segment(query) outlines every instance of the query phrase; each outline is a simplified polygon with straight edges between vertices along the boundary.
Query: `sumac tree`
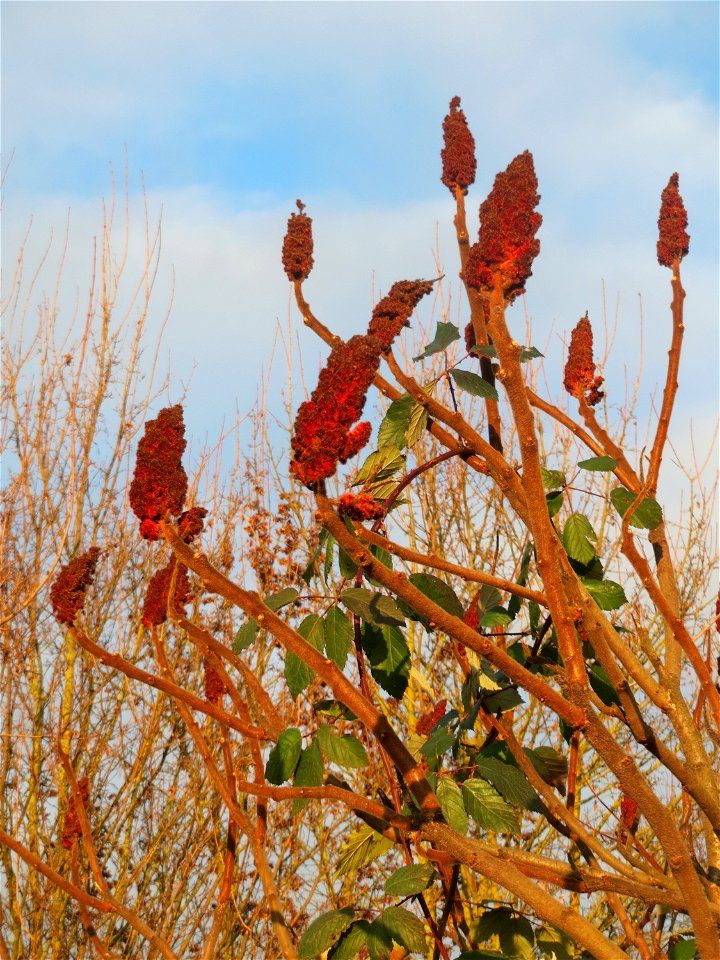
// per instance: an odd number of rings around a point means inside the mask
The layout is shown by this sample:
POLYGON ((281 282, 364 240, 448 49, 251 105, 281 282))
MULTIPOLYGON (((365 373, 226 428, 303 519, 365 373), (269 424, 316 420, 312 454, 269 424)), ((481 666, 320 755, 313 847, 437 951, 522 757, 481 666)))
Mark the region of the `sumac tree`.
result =
POLYGON ((690 597, 657 493, 676 393, 683 331, 682 261, 690 247, 677 173, 661 194, 657 256, 670 275, 669 360, 660 410, 645 461, 624 448, 597 409, 604 397, 587 313, 571 332, 563 380, 571 411, 536 393, 531 369, 541 353, 520 341, 511 305, 524 291, 540 248, 537 178, 529 151, 513 159, 480 205, 478 239, 472 243, 464 203, 477 171, 473 138, 456 97, 443 124, 442 182, 451 194, 468 319, 464 330, 443 318, 419 355, 403 364, 395 354, 399 336, 439 279, 400 280, 376 303, 367 329, 343 341, 313 313, 304 288, 313 267, 312 222, 301 202, 290 217, 281 258, 304 322, 331 348, 315 387, 295 413, 284 483, 305 519, 306 558, 273 591, 229 575, 228 564, 203 545, 217 504, 188 502, 183 409, 172 405, 145 423, 128 498, 151 556, 142 600, 135 612, 138 645, 121 652, 80 609, 101 584, 109 548, 99 549, 92 529, 48 592, 58 626, 102 682, 117 675, 167 708, 179 752, 167 741, 173 764, 191 764, 221 830, 194 929, 178 934, 178 914, 147 916, 153 886, 135 884, 132 901, 110 887, 103 866, 116 854, 107 850, 96 770, 85 747, 86 732, 68 715, 56 748, 65 776, 55 829, 60 848, 32 849, 11 829, 0 836, 17 861, 63 890, 99 956, 238 956, 237 891, 251 883, 265 940, 245 941, 246 954, 288 958, 491 957, 712 958, 720 957, 720 688, 717 681, 716 611, 708 606, 708 579, 696 575, 690 597), (503 522, 482 549, 472 538, 472 501, 503 522), (387 404, 377 431, 362 416, 373 388, 387 404), (282 864, 311 838, 321 851, 282 864), (547 434, 560 438, 561 462, 547 456, 547 434), (202 605, 214 597, 221 604, 211 616, 202 605), (354 459, 371 445, 358 470, 354 459))

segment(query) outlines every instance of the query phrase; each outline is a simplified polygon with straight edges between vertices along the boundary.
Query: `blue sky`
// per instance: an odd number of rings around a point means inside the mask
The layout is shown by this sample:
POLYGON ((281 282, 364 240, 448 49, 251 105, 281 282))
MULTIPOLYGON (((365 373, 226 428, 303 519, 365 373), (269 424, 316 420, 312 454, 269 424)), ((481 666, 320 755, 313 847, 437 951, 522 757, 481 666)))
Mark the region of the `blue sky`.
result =
MULTIPOLYGON (((451 293, 457 286, 450 197, 438 178, 441 123, 451 97, 459 94, 477 142, 478 179, 468 204, 474 215, 497 172, 526 147, 534 153, 542 197, 542 250, 523 305, 532 319, 536 344, 549 347, 548 369, 554 372, 566 334, 585 310, 601 326, 603 294, 618 318, 620 337, 605 374, 621 383, 638 353, 639 294, 645 314, 645 393, 660 379, 669 337, 668 274, 657 266, 654 252, 660 191, 676 169, 688 210, 692 245, 684 270, 687 299, 687 350, 681 371, 680 444, 690 415, 704 437, 714 434, 717 413, 718 107, 718 3, 686 2, 273 3, 153 2, 124 3, 2 2, 2 134, 4 165, 14 150, 4 189, 3 260, 7 269, 33 216, 28 256, 40 253, 53 227, 57 238, 70 211, 69 247, 64 273, 68 316, 89 275, 89 244, 101 221, 100 198, 110 193, 109 163, 120 177, 127 156, 130 191, 130 270, 143 258, 142 178, 152 219, 163 215, 163 249, 151 319, 158 328, 174 284, 174 299, 164 345, 178 383, 189 383, 188 421, 209 437, 254 399, 260 372, 270 356, 276 323, 293 314, 278 257, 286 221, 296 197, 303 197, 315 222, 316 267, 307 288, 317 312, 345 337, 365 328, 374 298, 399 278, 434 275, 436 237, 451 293)), ((301 329, 299 337, 309 387, 326 349, 301 329)), ((46 284, 55 280, 50 256, 46 284)))

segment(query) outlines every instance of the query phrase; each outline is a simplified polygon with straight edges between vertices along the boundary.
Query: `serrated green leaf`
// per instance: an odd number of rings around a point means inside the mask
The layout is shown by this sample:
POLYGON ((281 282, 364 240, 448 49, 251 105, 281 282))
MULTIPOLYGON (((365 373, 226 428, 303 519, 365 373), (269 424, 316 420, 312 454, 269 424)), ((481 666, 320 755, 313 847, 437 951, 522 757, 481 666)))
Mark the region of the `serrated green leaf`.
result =
POLYGON ((495 346, 490 344, 486 345, 474 345, 469 352, 474 355, 495 358, 497 357, 497 351, 495 346))
POLYGON ((433 866, 430 862, 421 864, 412 864, 398 868, 386 881, 384 885, 384 891, 388 896, 404 897, 420 893, 430 885, 435 875, 435 871, 433 866))
POLYGON ((324 914, 314 920, 303 934, 298 945, 298 954, 299 960, 310 960, 319 956, 330 948, 348 928, 354 919, 354 910, 350 908, 345 908, 341 910, 334 910, 324 914))
POLYGON ((368 922, 364 920, 358 920, 353 923, 341 937, 337 944, 333 947, 328 955, 328 960, 353 960, 365 945, 367 941, 367 930, 369 926, 368 922))
POLYGON ((459 618, 463 617, 463 607, 453 588, 441 579, 431 574, 423 573, 410 574, 408 579, 419 591, 447 612, 459 618))
POLYGON ((502 798, 498 792, 485 780, 471 778, 462 784, 462 794, 467 811, 480 826, 499 833, 520 833, 519 821, 516 813, 502 798))
POLYGON ((405 467, 405 458, 399 448, 393 445, 384 446, 373 452, 366 459, 352 483, 353 487, 366 483, 376 483, 390 479, 396 473, 405 467))
POLYGON ((487 712, 496 713, 503 713, 523 704, 524 702, 518 690, 512 686, 502 688, 498 691, 483 696, 482 701, 483 706, 487 712))
POLYGON ((359 719, 351 710, 338 700, 330 699, 315 702, 313 709, 318 714, 328 716, 334 718, 340 718, 352 721, 359 719))
POLYGON ((383 925, 395 942, 412 952, 425 953, 426 949, 426 928, 424 922, 403 907, 393 906, 383 911, 380 919, 383 925))
POLYGON ((301 576, 305 583, 309 584, 315 574, 315 565, 317 561, 328 536, 327 531, 323 529, 320 533, 316 550, 314 552, 301 576))
POLYGON ((551 492, 546 494, 546 502, 549 514, 551 518, 555 517, 560 511, 563 505, 564 499, 564 490, 551 492))
POLYGON ((405 617, 395 601, 391 597, 362 588, 353 588, 343 591, 339 600, 354 613, 366 621, 376 626, 393 625, 404 625, 405 617))
POLYGON ((341 576, 345 579, 354 579, 358 570, 358 565, 349 555, 344 549, 343 547, 338 544, 338 557, 339 569, 341 576))
POLYGON ((436 795, 446 821, 453 829, 462 834, 466 834, 468 827, 468 817, 463 802, 460 786, 449 777, 439 777, 436 789, 436 795))
POLYGON ((532 347, 523 347, 518 361, 522 363, 538 358, 545 357, 537 348, 530 346, 532 347))
POLYGON ((366 939, 370 960, 389 960, 393 947, 392 938, 380 920, 376 918, 368 927, 366 934, 366 939))
POLYGON ((432 761, 438 759, 448 750, 453 746, 457 738, 456 733, 445 728, 440 727, 433 732, 420 749, 420 753, 432 761))
POLYGON ((427 407, 422 404, 416 402, 411 411, 409 422, 405 437, 405 442, 408 449, 412 448, 418 441, 425 431, 428 419, 428 412, 427 407))
POLYGON ((369 661, 372 675, 376 681, 388 694, 396 699, 402 699, 406 690, 410 669, 410 651, 403 633, 395 627, 384 626, 378 629, 367 623, 363 624, 361 636, 363 649, 369 661))
POLYGON ((697 954, 697 947, 695 937, 690 939, 684 939, 675 941, 670 947, 668 956, 670 960, 693 960, 697 954))
POLYGON ((323 578, 327 584, 332 568, 334 555, 335 539, 330 535, 328 536, 323 568, 323 578))
POLYGON ((503 607, 494 607, 483 614, 481 621, 481 626, 489 628, 501 626, 505 626, 512 622, 513 617, 503 607))
POLYGON ((265 777, 271 784, 280 785, 292 777, 301 754, 302 742, 300 731, 294 728, 289 728, 281 733, 276 744, 271 751, 265 768, 265 777))
POLYGON ((540 777, 551 786, 556 787, 564 794, 568 771, 568 761, 566 757, 550 746, 531 749, 527 747, 524 751, 532 763, 540 777))
POLYGON ((627 602, 627 598, 622 587, 613 581, 609 580, 599 580, 583 577, 581 580, 586 589, 598 605, 602 610, 612 610, 618 608, 627 602))
POLYGON ((336 877, 343 876, 355 872, 363 866, 382 855, 393 846, 392 841, 375 832, 371 827, 364 825, 357 830, 352 832, 342 845, 338 859, 335 872, 336 877))
MULTIPOLYGON (((284 674, 291 695, 294 699, 311 683, 315 676, 314 671, 300 658, 292 652, 286 652, 284 674)), ((324 627, 322 619, 317 614, 311 614, 304 619, 298 627, 298 631, 302 637, 319 651, 324 651, 324 627)))
POLYGON ((507 960, 504 954, 494 950, 490 950, 472 949, 474 950, 465 951, 458 956, 458 960, 507 960))
POLYGON ((405 446, 405 439, 409 425, 411 413, 415 405, 415 399, 409 394, 405 394, 392 402, 379 426, 377 442, 379 448, 386 447, 393 447, 399 450, 405 446))
POLYGON ((608 456, 595 456, 578 463, 578 467, 587 471, 606 472, 610 472, 617 467, 617 461, 608 456))
MULTIPOLYGON (((662 509, 656 500, 649 498, 644 498, 628 520, 629 525, 637 528, 652 530, 663 521, 662 509)), ((637 496, 623 487, 619 487, 610 492, 611 501, 622 518, 636 502, 637 496)))
POLYGON ((240 627, 236 634, 233 644, 233 650, 237 655, 243 650, 249 647, 255 640, 260 627, 254 618, 250 618, 247 622, 240 627))
POLYGON ((421 354, 412 359, 415 361, 428 357, 444 350, 452 343, 456 341, 460 338, 460 333, 458 327, 451 323, 439 321, 437 325, 436 333, 434 338, 427 346, 421 354))
POLYGON ((553 490, 564 489, 566 485, 566 478, 562 471, 547 469, 541 465, 541 477, 544 488, 548 490, 553 490))
POLYGON ((487 381, 476 374, 470 372, 455 369, 450 371, 450 375, 460 390, 481 398, 499 401, 499 396, 497 390, 487 381))
POLYGON ((294 602, 300 594, 295 588, 288 587, 274 594, 266 596, 262 602, 274 612, 294 602))
POLYGON ((481 778, 486 780, 499 792, 503 799, 512 805, 524 809, 538 811, 542 809, 542 804, 536 792, 519 769, 494 757, 486 757, 481 755, 475 758, 475 764, 477 773, 481 778))
POLYGON ((353 638, 352 626, 347 617, 338 607, 334 606, 328 612, 325 617, 325 649, 328 657, 342 670, 346 663, 348 654, 352 646, 353 638))
POLYGON ((595 550, 590 541, 596 541, 597 537, 588 519, 582 514, 574 513, 567 519, 562 536, 563 545, 569 557, 583 564, 588 564, 595 558, 595 550))
MULTIPOLYGON (((324 766, 318 742, 314 740, 302 753, 296 768, 292 784, 296 787, 312 787, 321 786, 323 782, 324 766)), ((299 798, 294 801, 292 808, 293 815, 300 811, 309 801, 299 798)))
POLYGON ((608 706, 614 704, 620 705, 620 700, 617 692, 610 681, 609 677, 604 668, 599 663, 595 663, 590 667, 589 674, 589 681, 591 687, 603 703, 608 706))
POLYGON ((366 766, 368 762, 366 751, 358 739, 352 735, 338 735, 330 725, 321 725, 317 732, 317 738, 323 754, 330 761, 345 767, 358 768, 366 766))

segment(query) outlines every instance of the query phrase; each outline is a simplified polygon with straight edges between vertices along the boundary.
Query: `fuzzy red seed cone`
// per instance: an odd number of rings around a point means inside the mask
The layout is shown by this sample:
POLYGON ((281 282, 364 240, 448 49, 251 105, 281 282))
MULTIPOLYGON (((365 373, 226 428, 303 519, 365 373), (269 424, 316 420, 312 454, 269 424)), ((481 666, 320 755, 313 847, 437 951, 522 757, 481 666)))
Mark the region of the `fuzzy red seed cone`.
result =
POLYGON ((312 219, 304 213, 304 206, 301 201, 297 200, 298 213, 292 213, 288 221, 286 234, 284 239, 282 251, 282 259, 283 267, 290 281, 304 281, 310 273, 314 264, 313 253, 312 219))
POLYGON ((675 259, 681 260, 688 254, 690 238, 687 232, 688 219, 683 200, 679 192, 679 173, 673 173, 661 195, 661 207, 658 221, 659 237, 657 244, 657 255, 659 264, 671 268, 675 259))
POLYGON ((433 281, 416 280, 414 281, 400 281, 393 284, 388 294, 379 301, 374 309, 368 329, 368 334, 379 339, 384 352, 388 351, 403 328, 408 325, 412 314, 420 300, 433 289, 433 281))
POLYGON ((586 396, 589 405, 595 405, 602 399, 603 395, 599 388, 603 381, 601 377, 596 375, 593 357, 593 339, 592 328, 587 314, 579 320, 572 332, 570 345, 564 373, 564 388, 572 395, 576 397, 586 396))
POLYGON ((97 563, 101 551, 96 547, 92 547, 85 553, 74 557, 69 563, 62 567, 51 586, 50 597, 54 615, 58 622, 62 624, 72 624, 83 606, 87 590, 93 582, 97 563))
POLYGON ((181 514, 187 491, 187 476, 181 462, 185 448, 183 410, 181 404, 160 410, 157 418, 146 423, 145 432, 138 445, 136 464, 130 491, 130 505, 141 522, 141 535, 148 539, 157 539, 158 527, 142 522, 148 519, 156 524, 168 514, 175 516, 181 514))
POLYGON ((450 109, 443 122, 443 135, 444 145, 441 152, 442 168, 442 181, 454 196, 456 186, 465 191, 475 181, 476 170, 475 141, 468 127, 465 115, 460 106, 460 97, 454 97, 450 102, 450 109))
MULTIPOLYGON (((153 626, 160 626, 167 618, 168 599, 172 577, 176 562, 172 559, 166 566, 153 574, 148 584, 142 617, 142 624, 149 628, 153 626)), ((191 597, 190 587, 187 570, 184 566, 179 565, 175 582, 174 605, 181 610, 191 597)))
POLYGON ((532 154, 526 151, 514 158, 505 171, 496 176, 492 190, 480 208, 480 226, 478 243, 470 249, 465 275, 468 284, 475 289, 489 291, 500 285, 507 301, 510 302, 523 292, 527 280, 531 275, 533 261, 539 252, 540 244, 535 235, 542 222, 542 216, 534 210, 540 199, 532 154))

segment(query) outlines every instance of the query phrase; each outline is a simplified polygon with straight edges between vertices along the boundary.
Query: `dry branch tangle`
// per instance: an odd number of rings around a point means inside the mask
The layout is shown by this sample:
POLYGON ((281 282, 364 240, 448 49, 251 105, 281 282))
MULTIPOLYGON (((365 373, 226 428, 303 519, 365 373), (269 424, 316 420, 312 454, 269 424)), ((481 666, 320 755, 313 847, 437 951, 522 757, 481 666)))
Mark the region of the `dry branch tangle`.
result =
MULTIPOLYGON (((312 222, 300 202, 289 220, 282 261, 304 320, 332 349, 315 390, 296 413, 290 472, 314 501, 313 559, 292 590, 266 595, 235 580, 205 548, 204 520, 218 508, 187 507, 183 407, 168 407, 146 423, 129 497, 144 540, 160 540, 171 558, 148 579, 139 632, 152 670, 96 641, 91 618, 79 623, 101 553, 95 545, 74 555, 55 580, 52 599, 70 649, 81 649, 94 684, 105 682, 108 668, 122 675, 131 691, 160 691, 202 780, 223 837, 213 866, 220 894, 201 922, 204 957, 233 950, 233 903, 242 882, 238 845, 253 863, 274 950, 287 958, 315 956, 347 947, 350 923, 360 950, 382 957, 381 942, 447 958, 452 950, 479 949, 496 935, 501 948, 520 942, 526 954, 572 956, 570 943, 598 958, 663 957, 678 937, 663 927, 668 910, 705 960, 720 956, 720 798, 717 781, 720 708, 709 633, 701 650, 684 618, 663 515, 654 499, 674 404, 683 324, 680 261, 688 252, 687 221, 675 173, 662 197, 658 260, 672 270, 672 326, 666 387, 645 481, 592 407, 601 400, 587 315, 573 333, 564 384, 585 424, 528 388, 526 349, 516 340, 508 307, 524 290, 540 248, 537 182, 530 152, 514 158, 481 205, 478 243, 470 244, 464 198, 475 176, 474 142, 457 97, 444 121, 443 181, 454 198, 458 247, 471 324, 466 340, 469 356, 447 349, 461 334, 444 323, 445 345, 418 375, 394 355, 402 329, 438 281, 397 281, 377 304, 366 330, 343 343, 314 315, 303 289, 313 267, 312 222), (373 854, 406 892, 386 913, 350 836, 314 879, 295 861, 290 879, 282 871, 298 837, 327 836, 332 803, 359 817, 365 854, 373 854), (604 478, 603 543, 562 475, 544 461, 539 416, 577 438, 604 478), (464 494, 478 478, 508 541, 460 560, 440 535, 454 523, 446 477, 464 494), (339 467, 371 440, 370 423, 358 422, 372 384, 393 402, 358 486, 336 494, 328 488, 339 467), (242 630, 221 639, 199 602, 213 596, 243 614, 242 630), (615 528, 615 549, 624 553, 623 590, 607 578, 603 560, 615 528), (320 880, 328 888, 324 904, 358 904, 357 916, 321 911, 320 880), (268 663, 284 664, 284 679, 263 683, 268 663), (646 529, 655 562, 653 571, 641 543, 646 529), (351 874, 347 882, 331 875, 337 861, 351 874), (306 881, 311 890, 304 902, 295 892, 306 881), (420 520, 427 526, 427 543, 418 543, 420 520), (350 783, 327 768, 340 765, 350 783), (340 899, 332 884, 347 884, 340 899)), ((69 788, 60 830, 72 857, 59 869, 5 831, 0 836, 13 854, 77 901, 85 934, 99 952, 112 955, 112 931, 99 914, 117 914, 167 957, 181 955, 184 940, 161 915, 146 924, 139 908, 112 894, 101 869, 97 778, 80 727, 67 710, 57 749, 69 788), (102 896, 81 893, 91 876, 102 896)), ((298 505, 309 498, 299 485, 290 487, 298 505)))

